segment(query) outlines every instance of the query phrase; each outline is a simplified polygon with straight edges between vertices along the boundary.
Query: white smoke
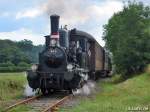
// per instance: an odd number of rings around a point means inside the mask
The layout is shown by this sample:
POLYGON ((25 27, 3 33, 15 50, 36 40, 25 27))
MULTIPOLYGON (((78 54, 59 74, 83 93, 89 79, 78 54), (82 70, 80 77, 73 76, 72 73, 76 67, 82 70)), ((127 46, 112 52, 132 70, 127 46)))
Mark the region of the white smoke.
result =
POLYGON ((73 91, 73 94, 76 95, 86 95, 87 96, 91 94, 95 91, 95 83, 91 81, 88 81, 82 88, 78 89, 75 91, 73 91))
POLYGON ((45 4, 41 5, 41 9, 43 9, 43 11, 47 13, 48 16, 52 14, 57 14, 61 16, 61 22, 62 20, 63 24, 72 25, 74 26, 76 24, 83 24, 87 22, 89 20, 103 21, 105 19, 110 17, 115 13, 113 12, 117 12, 121 10, 122 10, 123 5, 121 1, 112 0, 110 1, 108 0, 95 4, 94 1, 88 0, 55 0, 47 0, 47 2, 45 4))
POLYGON ((92 0, 48 0, 48 2, 44 4, 43 5, 41 8, 45 12, 46 12, 48 16, 55 13, 56 14, 60 15, 61 18, 60 19, 62 25, 67 25, 69 29, 71 28, 78 27, 83 25, 84 29, 87 32, 93 35, 95 38, 100 44, 100 45, 104 46, 105 44, 101 37, 102 35, 103 29, 103 25, 107 23, 108 19, 115 13, 122 10, 123 6, 123 4, 121 1, 117 0, 107 0, 96 2, 95 2, 92 0))
POLYGON ((36 92, 34 91, 32 91, 32 87, 31 89, 27 83, 25 86, 24 95, 27 97, 31 96, 35 96, 36 92))
MULTIPOLYGON (((33 91, 31 87, 27 84, 25 85, 24 86, 25 90, 24 88, 24 96, 28 97, 33 96, 35 96, 36 92, 37 91, 33 91)), ((24 73, 25 78, 27 78, 27 72, 24 73)))
POLYGON ((108 18, 112 16, 114 12, 117 12, 121 10, 123 6, 123 4, 121 1, 113 0, 107 0, 100 2, 95 3, 94 1, 88 0, 48 0, 44 2, 41 2, 38 6, 30 8, 29 8, 26 10, 21 11, 17 13, 16 18, 17 19, 28 17, 33 18, 39 16, 43 14, 47 14, 48 16, 53 14, 57 14, 61 16, 61 23, 64 24, 75 26, 77 24, 83 24, 87 22, 88 20, 92 21, 92 20, 101 21, 105 20, 106 22, 108 18))
POLYGON ((52 0, 48 0, 46 3, 41 6, 41 9, 43 9, 43 11, 47 13, 48 16, 52 14, 57 14, 61 16, 61 20, 63 24, 71 25, 75 25, 77 23, 84 23, 89 17, 85 11, 86 10, 85 7, 86 6, 88 5, 86 1, 89 1, 87 0, 82 1, 84 0, 54 0, 56 1, 52 0))

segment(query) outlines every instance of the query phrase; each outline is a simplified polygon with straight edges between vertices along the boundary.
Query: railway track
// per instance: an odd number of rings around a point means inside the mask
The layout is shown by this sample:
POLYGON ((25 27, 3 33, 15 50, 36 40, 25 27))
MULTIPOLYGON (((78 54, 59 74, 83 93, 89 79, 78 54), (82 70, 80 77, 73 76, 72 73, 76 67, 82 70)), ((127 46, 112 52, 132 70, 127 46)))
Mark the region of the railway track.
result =
POLYGON ((25 104, 31 106, 31 110, 27 112, 55 112, 60 108, 57 108, 72 96, 73 95, 58 95, 46 96, 38 95, 40 96, 36 96, 22 100, 6 108, 3 112, 7 112, 11 110, 13 108, 17 107, 17 106, 25 104))

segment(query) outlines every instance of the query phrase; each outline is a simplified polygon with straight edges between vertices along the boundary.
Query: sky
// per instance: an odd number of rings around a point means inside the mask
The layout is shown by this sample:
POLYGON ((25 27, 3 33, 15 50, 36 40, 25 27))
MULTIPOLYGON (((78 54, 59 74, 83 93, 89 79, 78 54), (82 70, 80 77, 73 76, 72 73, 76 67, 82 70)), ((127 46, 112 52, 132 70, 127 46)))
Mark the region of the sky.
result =
MULTIPOLYGON (((103 25, 107 24, 109 19, 113 16, 113 14, 118 12, 122 10, 123 8, 123 1, 128 1, 126 0, 73 0, 0 0, 0 39, 10 39, 16 41, 27 39, 31 40, 35 45, 43 44, 45 43, 45 39, 43 36, 50 34, 50 23, 49 16, 53 14, 57 14, 60 15, 60 25, 65 26, 63 25, 67 25, 69 29, 76 28, 80 30, 85 31, 94 36, 94 37, 103 47, 105 43, 102 39, 103 29, 103 25)), ((150 0, 139 0, 137 1, 142 1, 144 4, 149 5, 150 4, 150 0)))

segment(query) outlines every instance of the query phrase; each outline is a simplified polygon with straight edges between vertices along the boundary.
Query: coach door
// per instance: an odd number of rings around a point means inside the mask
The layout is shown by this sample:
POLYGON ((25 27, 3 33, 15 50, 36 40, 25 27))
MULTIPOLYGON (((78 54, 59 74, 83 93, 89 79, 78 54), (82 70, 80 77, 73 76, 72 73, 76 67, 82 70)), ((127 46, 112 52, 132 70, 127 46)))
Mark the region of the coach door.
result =
POLYGON ((88 61, 88 66, 90 70, 94 71, 95 69, 94 70, 95 66, 95 43, 92 41, 88 41, 87 43, 87 47, 88 61))

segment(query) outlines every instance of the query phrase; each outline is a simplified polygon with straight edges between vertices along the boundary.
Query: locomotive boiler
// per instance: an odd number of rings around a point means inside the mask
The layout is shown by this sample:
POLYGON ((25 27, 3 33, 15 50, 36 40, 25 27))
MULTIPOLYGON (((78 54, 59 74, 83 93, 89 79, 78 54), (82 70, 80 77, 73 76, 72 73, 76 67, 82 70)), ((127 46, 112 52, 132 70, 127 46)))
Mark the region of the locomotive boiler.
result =
POLYGON ((39 54, 39 64, 35 64, 30 68, 32 69, 27 71, 27 78, 29 85, 33 90, 40 89, 43 94, 46 94, 53 90, 69 90, 70 92, 75 89, 80 88, 90 79, 95 79, 101 75, 106 75, 110 72, 111 68, 110 58, 106 55, 105 51, 97 42, 92 36, 85 32, 80 31, 75 29, 69 30, 66 29, 68 28, 60 28, 59 30, 59 18, 61 18, 57 15, 52 15, 51 17, 50 15, 51 27, 51 34, 46 36, 45 37, 45 46, 44 50, 40 53, 39 54))

